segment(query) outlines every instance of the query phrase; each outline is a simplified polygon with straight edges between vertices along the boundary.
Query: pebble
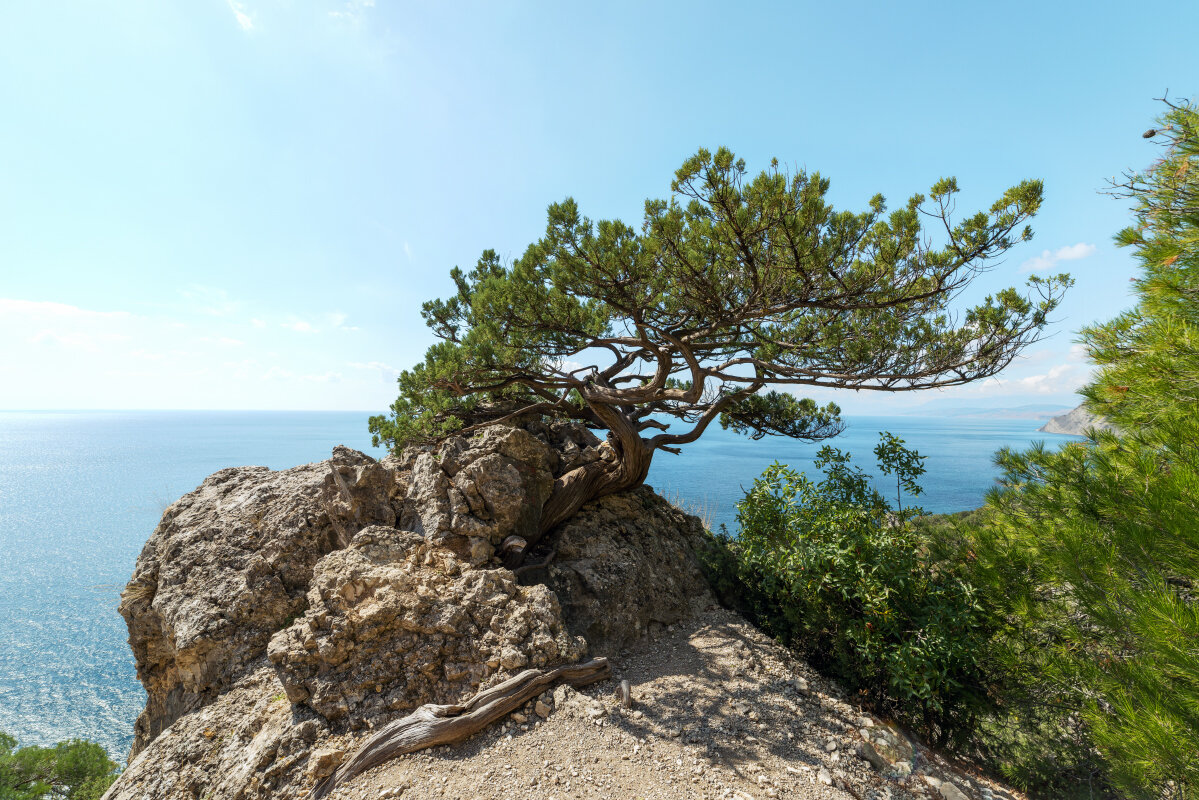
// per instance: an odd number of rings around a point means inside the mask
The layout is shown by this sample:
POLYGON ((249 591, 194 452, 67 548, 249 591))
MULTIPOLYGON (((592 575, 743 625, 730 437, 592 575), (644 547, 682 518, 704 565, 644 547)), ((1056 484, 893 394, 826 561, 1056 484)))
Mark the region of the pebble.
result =
POLYGON ((834 783, 832 777, 828 770, 822 767, 817 774, 817 781, 822 784, 830 786, 834 783))
POLYGON ((838 744, 835 740, 829 739, 826 743, 824 748, 826 752, 831 753, 837 750, 838 744))
POLYGON ((540 717, 544 719, 548 717, 551 712, 552 708, 542 701, 538 700, 535 705, 534 712, 540 717))

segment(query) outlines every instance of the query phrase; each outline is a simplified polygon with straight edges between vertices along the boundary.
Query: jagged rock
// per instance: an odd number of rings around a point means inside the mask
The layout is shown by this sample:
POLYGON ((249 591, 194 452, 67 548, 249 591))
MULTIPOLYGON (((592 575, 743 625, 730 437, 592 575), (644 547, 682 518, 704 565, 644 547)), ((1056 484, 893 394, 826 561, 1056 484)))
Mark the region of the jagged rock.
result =
POLYGON ((699 520, 675 508, 645 485, 635 490, 605 497, 587 504, 556 532, 556 557, 548 567, 548 585, 557 595, 570 631, 586 638, 592 656, 611 655, 652 628, 671 624, 689 616, 696 604, 714 603, 695 553, 702 546, 703 528, 699 520))
POLYGON ((1101 430, 1107 430, 1118 431, 1118 429, 1105 419, 1088 412, 1082 404, 1067 413, 1052 417, 1045 424, 1038 428, 1038 432, 1084 436, 1088 429, 1095 428, 1101 430))
POLYGON ((859 732, 863 740, 863 747, 859 752, 863 758, 878 766, 874 758, 869 757, 870 752, 884 762, 880 769, 893 768, 901 764, 910 768, 914 753, 913 745, 901 729, 891 723, 880 723, 873 726, 860 728, 859 732))
POLYGON ((388 501, 394 472, 347 448, 338 448, 330 461, 275 472, 261 466, 224 469, 208 477, 201 486, 169 507, 142 551, 118 609, 125 619, 139 674, 148 695, 147 706, 136 723, 131 758, 183 714, 200 707, 244 673, 246 665, 263 654, 272 634, 303 609, 313 565, 325 554, 343 545, 363 524, 396 519, 388 501))
MULTIPOLYGON (((378 461, 340 446, 330 460, 275 473, 261 466, 221 470, 169 508, 143 550, 120 605, 148 700, 138 723, 129 766, 109 791, 106 800, 152 797, 221 800, 300 797, 354 747, 362 729, 379 726, 424 703, 458 701, 520 669, 572 662, 582 657, 590 636, 593 651, 610 652, 653 626, 677 622, 708 595, 693 551, 702 533, 699 523, 643 489, 593 502, 562 528, 548 584, 518 580, 493 557, 505 538, 535 533, 555 477, 605 455, 605 446, 582 426, 526 420, 518 427, 495 427, 378 461)), ((554 707, 569 709, 576 704, 555 695, 554 707)))
POLYGON ((273 637, 268 650, 290 701, 307 705, 334 723, 346 717, 373 718, 382 713, 409 710, 427 702, 450 703, 472 693, 497 672, 570 663, 584 655, 585 643, 565 630, 556 598, 543 586, 519 587, 510 571, 503 569, 472 569, 451 551, 433 544, 416 533, 375 526, 358 532, 348 548, 329 554, 316 565, 308 595, 309 609, 302 618, 273 637))
POLYGON ((552 491, 555 471, 560 462, 551 447, 523 429, 499 426, 486 429, 471 439, 458 436, 449 438, 435 451, 429 450, 415 454, 406 481, 408 488, 399 527, 425 535, 430 541, 450 548, 476 565, 486 562, 500 543, 510 535, 527 537, 538 530, 542 507, 552 491))
POLYGON ((145 798, 269 798, 302 796, 307 774, 323 770, 320 742, 328 740, 329 726, 309 709, 291 707, 270 665, 264 656, 247 666, 249 672, 202 708, 182 716, 134 757, 105 797, 109 800, 131 800, 145 798))

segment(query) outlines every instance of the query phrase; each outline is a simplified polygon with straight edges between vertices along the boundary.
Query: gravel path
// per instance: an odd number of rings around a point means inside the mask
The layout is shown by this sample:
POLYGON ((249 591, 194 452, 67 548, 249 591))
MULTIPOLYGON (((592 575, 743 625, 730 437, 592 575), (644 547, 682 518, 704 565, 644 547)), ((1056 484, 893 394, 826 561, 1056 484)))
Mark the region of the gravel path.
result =
POLYGON ((961 773, 919 746, 909 764, 880 773, 858 754, 864 739, 888 728, 840 699, 832 686, 737 615, 714 607, 685 623, 651 635, 613 659, 614 678, 579 691, 562 686, 465 743, 400 757, 355 779, 330 796, 344 800, 384 798, 455 800, 698 798, 741 800, 788 798, 839 800, 905 800, 909 798, 1023 800, 1023 796, 992 782, 961 773), (617 692, 621 680, 630 681, 633 702, 622 709, 617 692))

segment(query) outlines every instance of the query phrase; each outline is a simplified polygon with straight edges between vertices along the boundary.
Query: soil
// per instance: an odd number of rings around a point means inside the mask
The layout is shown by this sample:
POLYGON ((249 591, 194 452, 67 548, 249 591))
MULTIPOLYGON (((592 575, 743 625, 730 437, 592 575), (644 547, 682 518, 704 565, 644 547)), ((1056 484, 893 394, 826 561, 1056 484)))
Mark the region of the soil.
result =
POLYGON ((858 755, 862 729, 885 724, 841 699, 835 687, 739 616, 711 606, 684 623, 648 633, 613 660, 613 678, 578 691, 562 686, 464 743, 398 757, 338 788, 329 798, 364 800, 378 798, 465 800, 669 798, 879 800, 934 799, 1023 800, 1023 796, 983 777, 965 774, 922 746, 917 746, 911 776, 880 773, 858 755), (631 687, 632 705, 622 708, 618 687, 626 679, 631 687))

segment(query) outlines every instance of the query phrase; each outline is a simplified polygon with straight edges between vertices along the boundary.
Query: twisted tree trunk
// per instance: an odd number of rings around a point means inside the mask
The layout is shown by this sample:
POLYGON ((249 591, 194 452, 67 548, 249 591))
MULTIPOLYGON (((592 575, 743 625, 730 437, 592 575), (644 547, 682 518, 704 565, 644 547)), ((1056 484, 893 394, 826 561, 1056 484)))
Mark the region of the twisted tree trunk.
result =
POLYGON ((645 481, 652 461, 653 449, 641 435, 634 423, 616 409, 597 403, 591 407, 612 433, 602 447, 605 452, 600 460, 579 467, 556 479, 551 495, 543 506, 538 534, 527 543, 532 546, 546 533, 572 516, 587 502, 640 485, 645 481))
POLYGON ((463 704, 451 705, 425 704, 406 716, 388 724, 364 742, 346 762, 312 790, 309 796, 311 800, 318 800, 361 773, 400 755, 439 745, 456 743, 465 740, 496 720, 506 715, 559 681, 575 687, 587 685, 608 678, 612 672, 607 658, 597 658, 585 663, 564 666, 548 671, 529 669, 475 696, 463 704))

